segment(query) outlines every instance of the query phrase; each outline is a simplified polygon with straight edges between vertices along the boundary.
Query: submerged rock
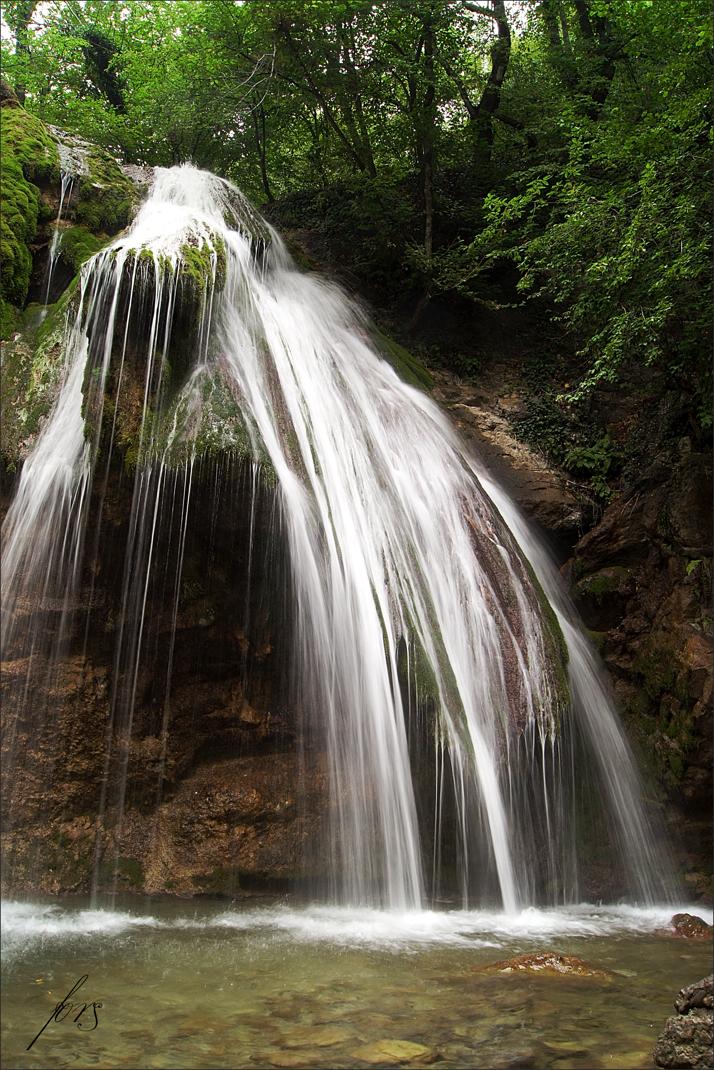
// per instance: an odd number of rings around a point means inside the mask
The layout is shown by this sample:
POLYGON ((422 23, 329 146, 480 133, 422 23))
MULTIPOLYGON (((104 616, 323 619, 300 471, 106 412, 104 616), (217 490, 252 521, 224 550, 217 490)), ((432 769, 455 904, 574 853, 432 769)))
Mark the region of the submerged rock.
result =
POLYGON ((655 1048, 653 1057, 657 1066, 663 1068, 679 1068, 683 1070, 710 1070, 714 1065, 714 1012, 712 1008, 714 1000, 714 976, 710 976, 680 990, 674 1005, 679 1013, 669 1018, 655 1048))
POLYGON ((489 972, 511 973, 520 972, 543 973, 551 975, 564 975, 587 976, 611 979, 616 976, 612 971, 591 965, 575 957, 552 952, 544 953, 529 953, 487 965, 483 969, 489 972))
POLYGON ((352 1053, 354 1057, 364 1062, 376 1065, 397 1065, 402 1063, 425 1062, 432 1061, 436 1054, 425 1045, 409 1041, 393 1039, 383 1039, 363 1046, 352 1053))

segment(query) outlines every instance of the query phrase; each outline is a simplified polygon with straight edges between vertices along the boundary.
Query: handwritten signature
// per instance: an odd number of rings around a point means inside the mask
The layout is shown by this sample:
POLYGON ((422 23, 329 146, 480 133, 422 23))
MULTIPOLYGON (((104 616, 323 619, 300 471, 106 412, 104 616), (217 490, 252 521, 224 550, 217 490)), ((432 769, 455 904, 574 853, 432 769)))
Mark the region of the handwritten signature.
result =
POLYGON ((48 1019, 28 1046, 26 1050, 30 1050, 51 1022, 60 1022, 65 1020, 76 1011, 73 1021, 79 1029, 90 1031, 97 1028, 99 1021, 97 1011, 103 1007, 103 1002, 94 1001, 85 1003, 75 1002, 70 1002, 70 998, 83 986, 88 979, 88 974, 80 977, 64 999, 59 1002, 48 1019), (85 1024, 92 1019, 79 1020, 90 1008, 93 1015, 93 1024, 85 1024))

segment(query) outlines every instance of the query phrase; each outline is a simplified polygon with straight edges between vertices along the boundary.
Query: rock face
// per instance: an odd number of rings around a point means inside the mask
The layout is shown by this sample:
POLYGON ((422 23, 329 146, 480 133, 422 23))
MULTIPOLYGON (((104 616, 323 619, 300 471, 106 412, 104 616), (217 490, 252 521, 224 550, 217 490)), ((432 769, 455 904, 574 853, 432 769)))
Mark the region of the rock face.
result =
POLYGON ((456 425, 467 440, 471 441, 485 466, 507 489, 520 508, 549 536, 570 546, 576 541, 591 519, 592 503, 574 484, 542 457, 515 437, 507 418, 511 405, 519 403, 512 395, 494 396, 493 386, 467 387, 447 372, 434 373, 436 384, 434 394, 449 410, 456 425))
MULTIPOLYGON (((526 515, 538 525, 562 561, 577 607, 612 677, 615 695, 642 764, 659 791, 679 867, 686 874, 688 897, 711 901, 712 699, 714 652, 710 598, 712 575, 711 457, 693 438, 662 435, 652 442, 650 455, 599 516, 586 492, 516 438, 508 420, 522 408, 524 392, 512 359, 501 368, 488 368, 475 385, 444 372, 434 372, 435 396, 446 406, 463 434, 472 441, 484 463, 503 484, 526 515)), ((590 895, 610 895, 607 871, 595 876, 590 895)))
POLYGON ((711 898, 712 720, 712 652, 710 597, 712 540, 711 521, 711 462, 708 455, 697 451, 690 439, 681 439, 673 456, 662 455, 606 509, 599 522, 580 540, 566 570, 584 623, 592 629, 614 684, 615 693, 632 736, 640 746, 641 759, 668 796, 667 815, 682 869, 688 874, 688 892, 695 897, 711 898))
POLYGON ((710 976, 681 990, 675 1002, 678 1014, 669 1018, 655 1048, 653 1057, 657 1066, 663 1068, 680 1068, 684 1070, 710 1070, 714 1064, 714 976, 710 976))
MULTIPOLYGON (((233 894, 245 887, 274 887, 309 876, 314 844, 326 809, 326 774, 322 755, 302 739, 302 720, 290 678, 289 580, 280 531, 275 527, 271 487, 253 493, 252 477, 240 467, 231 473, 223 466, 203 465, 196 475, 176 602, 165 596, 178 574, 176 529, 169 522, 158 532, 155 552, 161 564, 148 588, 146 621, 133 706, 124 704, 127 669, 115 670, 118 629, 133 629, 131 615, 123 613, 123 562, 133 485, 119 466, 112 470, 100 514, 101 492, 96 493, 89 522, 100 550, 86 571, 70 616, 65 648, 55 667, 36 655, 22 696, 28 666, 21 654, 23 643, 7 650, 3 670, 3 763, 8 776, 3 777, 4 887, 11 894, 89 890, 94 876, 99 887, 181 894, 233 894), (248 567, 250 513, 254 523, 254 550, 248 567), (167 688, 166 665, 174 666, 167 688)), ((62 606, 46 601, 39 620, 40 634, 55 635, 62 606)))

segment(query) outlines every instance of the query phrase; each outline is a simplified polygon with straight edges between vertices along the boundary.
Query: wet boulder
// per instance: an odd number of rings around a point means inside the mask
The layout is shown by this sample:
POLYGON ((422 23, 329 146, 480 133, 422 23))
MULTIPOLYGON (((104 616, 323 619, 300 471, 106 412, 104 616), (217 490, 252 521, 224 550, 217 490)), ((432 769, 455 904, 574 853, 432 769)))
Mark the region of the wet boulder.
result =
POLYGON ((662 1068, 679 1068, 683 1070, 709 1070, 714 1067, 714 1012, 712 1008, 714 1000, 714 976, 710 976, 681 990, 674 1004, 678 1014, 669 1018, 655 1048, 653 1055, 655 1064, 662 1068))
POLYGON ((672 916, 670 924, 672 929, 677 936, 692 939, 712 939, 713 927, 698 916, 687 913, 679 913, 672 916))
POLYGON ((488 972, 511 973, 540 973, 551 976, 562 975, 597 977, 603 979, 612 979, 615 975, 612 971, 598 967, 572 956, 551 952, 543 953, 529 953, 493 963, 483 968, 488 972))

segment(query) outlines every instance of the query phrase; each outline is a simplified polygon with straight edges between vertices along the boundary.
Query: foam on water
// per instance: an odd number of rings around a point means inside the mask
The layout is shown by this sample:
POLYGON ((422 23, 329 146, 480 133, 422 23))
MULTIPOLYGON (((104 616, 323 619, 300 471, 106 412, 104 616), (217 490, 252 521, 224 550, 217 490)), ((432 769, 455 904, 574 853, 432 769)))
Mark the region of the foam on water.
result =
MULTIPOLYGON (((119 937, 135 937, 162 929, 167 935, 180 933, 187 930, 240 935, 257 934, 290 943, 332 945, 338 947, 366 947, 388 951, 424 947, 500 948, 519 941, 545 948, 564 938, 603 938, 621 935, 652 934, 668 928, 673 910, 671 906, 650 907, 578 905, 558 910, 530 908, 514 913, 499 911, 426 910, 397 912, 380 910, 309 906, 301 909, 275 906, 165 917, 128 911, 73 909, 61 906, 8 901, 2 905, 2 937, 5 953, 14 957, 46 941, 78 942, 99 937, 107 945, 119 937)), ((674 909, 694 913, 712 924, 712 910, 686 905, 674 909)))

